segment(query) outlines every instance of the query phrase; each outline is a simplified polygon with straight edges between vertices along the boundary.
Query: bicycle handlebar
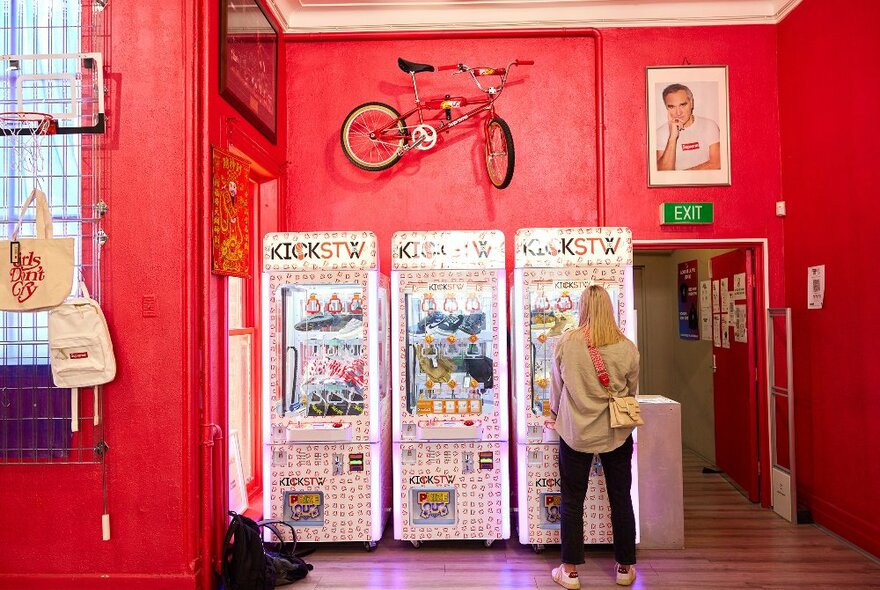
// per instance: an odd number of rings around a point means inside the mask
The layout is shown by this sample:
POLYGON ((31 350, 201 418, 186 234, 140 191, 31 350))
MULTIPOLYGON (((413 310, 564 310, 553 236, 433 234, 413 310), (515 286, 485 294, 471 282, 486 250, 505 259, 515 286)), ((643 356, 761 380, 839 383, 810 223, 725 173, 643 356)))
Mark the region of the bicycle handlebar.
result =
POLYGON ((496 97, 500 95, 506 83, 507 77, 510 72, 510 68, 515 65, 534 65, 534 60, 515 60, 507 64, 505 68, 475 67, 471 67, 462 63, 451 65, 444 65, 436 67, 438 71, 449 70, 458 70, 452 74, 468 73, 478 89, 496 97), (481 76, 496 76, 500 77, 500 81, 497 87, 493 86, 484 87, 477 78, 481 76))
POLYGON ((437 71, 456 70, 460 72, 472 72, 476 75, 503 75, 511 65, 534 65, 534 60, 521 60, 517 59, 509 63, 506 68, 472 67, 462 63, 447 65, 442 65, 437 67, 437 71))

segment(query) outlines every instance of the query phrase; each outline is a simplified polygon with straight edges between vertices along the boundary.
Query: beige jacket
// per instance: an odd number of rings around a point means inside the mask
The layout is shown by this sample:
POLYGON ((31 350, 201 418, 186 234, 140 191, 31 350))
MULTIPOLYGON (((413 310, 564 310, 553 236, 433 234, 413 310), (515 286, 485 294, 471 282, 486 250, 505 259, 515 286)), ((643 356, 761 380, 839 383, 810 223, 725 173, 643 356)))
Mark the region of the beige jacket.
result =
MULTIPOLYGON (((551 410, 556 420, 556 430, 569 447, 575 450, 589 453, 610 451, 619 447, 632 432, 631 428, 611 429, 608 405, 609 393, 600 383, 588 351, 583 329, 570 330, 562 336, 555 349, 550 401, 551 410)), ((609 388, 617 396, 637 395, 639 364, 639 354, 635 345, 628 339, 598 349, 610 378, 609 388)))

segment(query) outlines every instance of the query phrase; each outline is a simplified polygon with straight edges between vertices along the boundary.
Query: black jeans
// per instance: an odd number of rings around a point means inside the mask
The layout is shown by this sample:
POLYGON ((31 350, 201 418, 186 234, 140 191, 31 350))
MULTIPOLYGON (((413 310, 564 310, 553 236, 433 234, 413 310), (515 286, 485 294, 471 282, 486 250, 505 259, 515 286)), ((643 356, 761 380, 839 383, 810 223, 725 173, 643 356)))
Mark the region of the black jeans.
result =
MULTIPOLYGON (((560 438, 559 466, 561 485, 561 546, 562 562, 572 564, 584 564, 584 505, 593 453, 583 453, 572 449, 560 438)), ((635 521, 631 495, 633 440, 631 434, 620 447, 609 452, 599 454, 604 472, 611 513, 614 551, 616 561, 623 565, 636 564, 635 535, 635 521)))

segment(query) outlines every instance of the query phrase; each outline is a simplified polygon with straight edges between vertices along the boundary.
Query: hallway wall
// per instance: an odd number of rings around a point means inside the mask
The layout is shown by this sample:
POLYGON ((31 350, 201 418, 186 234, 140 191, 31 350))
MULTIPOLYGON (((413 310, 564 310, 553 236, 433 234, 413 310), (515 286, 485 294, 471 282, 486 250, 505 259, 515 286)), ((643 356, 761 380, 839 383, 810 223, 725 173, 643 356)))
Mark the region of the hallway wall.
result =
POLYGON ((692 249, 657 252, 643 251, 635 253, 634 264, 643 266, 643 284, 648 312, 639 311, 640 332, 643 321, 647 337, 646 345, 638 344, 642 355, 642 369, 646 376, 644 394, 660 394, 681 403, 682 444, 711 462, 715 460, 714 410, 712 360, 712 340, 684 340, 679 337, 677 296, 678 292, 677 269, 680 262, 698 260, 698 280, 709 280, 708 260, 729 250, 692 249))
POLYGON ((874 0, 853 0, 842 5, 832 0, 806 0, 779 25, 779 72, 783 165, 783 191, 788 213, 785 219, 785 254, 786 306, 791 307, 794 343, 794 391, 796 426, 796 456, 799 501, 810 509, 816 521, 874 554, 880 556, 880 512, 873 508, 873 499, 880 496, 880 462, 869 458, 880 442, 876 418, 880 413, 880 363, 876 362, 877 332, 876 294, 880 291, 880 276, 876 270, 875 238, 880 214, 877 187, 880 182, 876 139, 880 134, 880 119, 876 116, 880 79, 876 74, 880 40, 875 29, 880 16, 880 6, 874 0), (807 268, 825 264, 826 292, 823 309, 807 310, 807 268))

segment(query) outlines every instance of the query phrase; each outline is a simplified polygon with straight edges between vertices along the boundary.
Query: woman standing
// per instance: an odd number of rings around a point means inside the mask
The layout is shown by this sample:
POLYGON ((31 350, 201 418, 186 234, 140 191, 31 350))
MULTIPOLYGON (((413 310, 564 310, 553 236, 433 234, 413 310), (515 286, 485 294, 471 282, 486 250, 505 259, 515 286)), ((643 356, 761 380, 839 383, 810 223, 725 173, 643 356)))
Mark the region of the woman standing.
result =
POLYGON ((620 585, 631 585, 636 578, 635 521, 630 489, 632 481, 631 470, 633 447, 632 428, 611 428, 608 404, 609 396, 636 396, 639 370, 639 354, 637 348, 620 330, 615 321, 610 297, 604 287, 593 285, 583 291, 579 307, 579 329, 569 331, 561 337, 555 350, 550 404, 553 418, 548 425, 556 428, 560 437, 559 465, 561 484, 561 565, 552 570, 553 581, 570 590, 580 589, 576 565, 584 563, 584 534, 583 509, 593 454, 599 453, 605 477, 610 506, 616 567, 616 582, 620 585), (590 344, 598 349, 610 379, 607 388, 601 384, 588 349, 590 344))

